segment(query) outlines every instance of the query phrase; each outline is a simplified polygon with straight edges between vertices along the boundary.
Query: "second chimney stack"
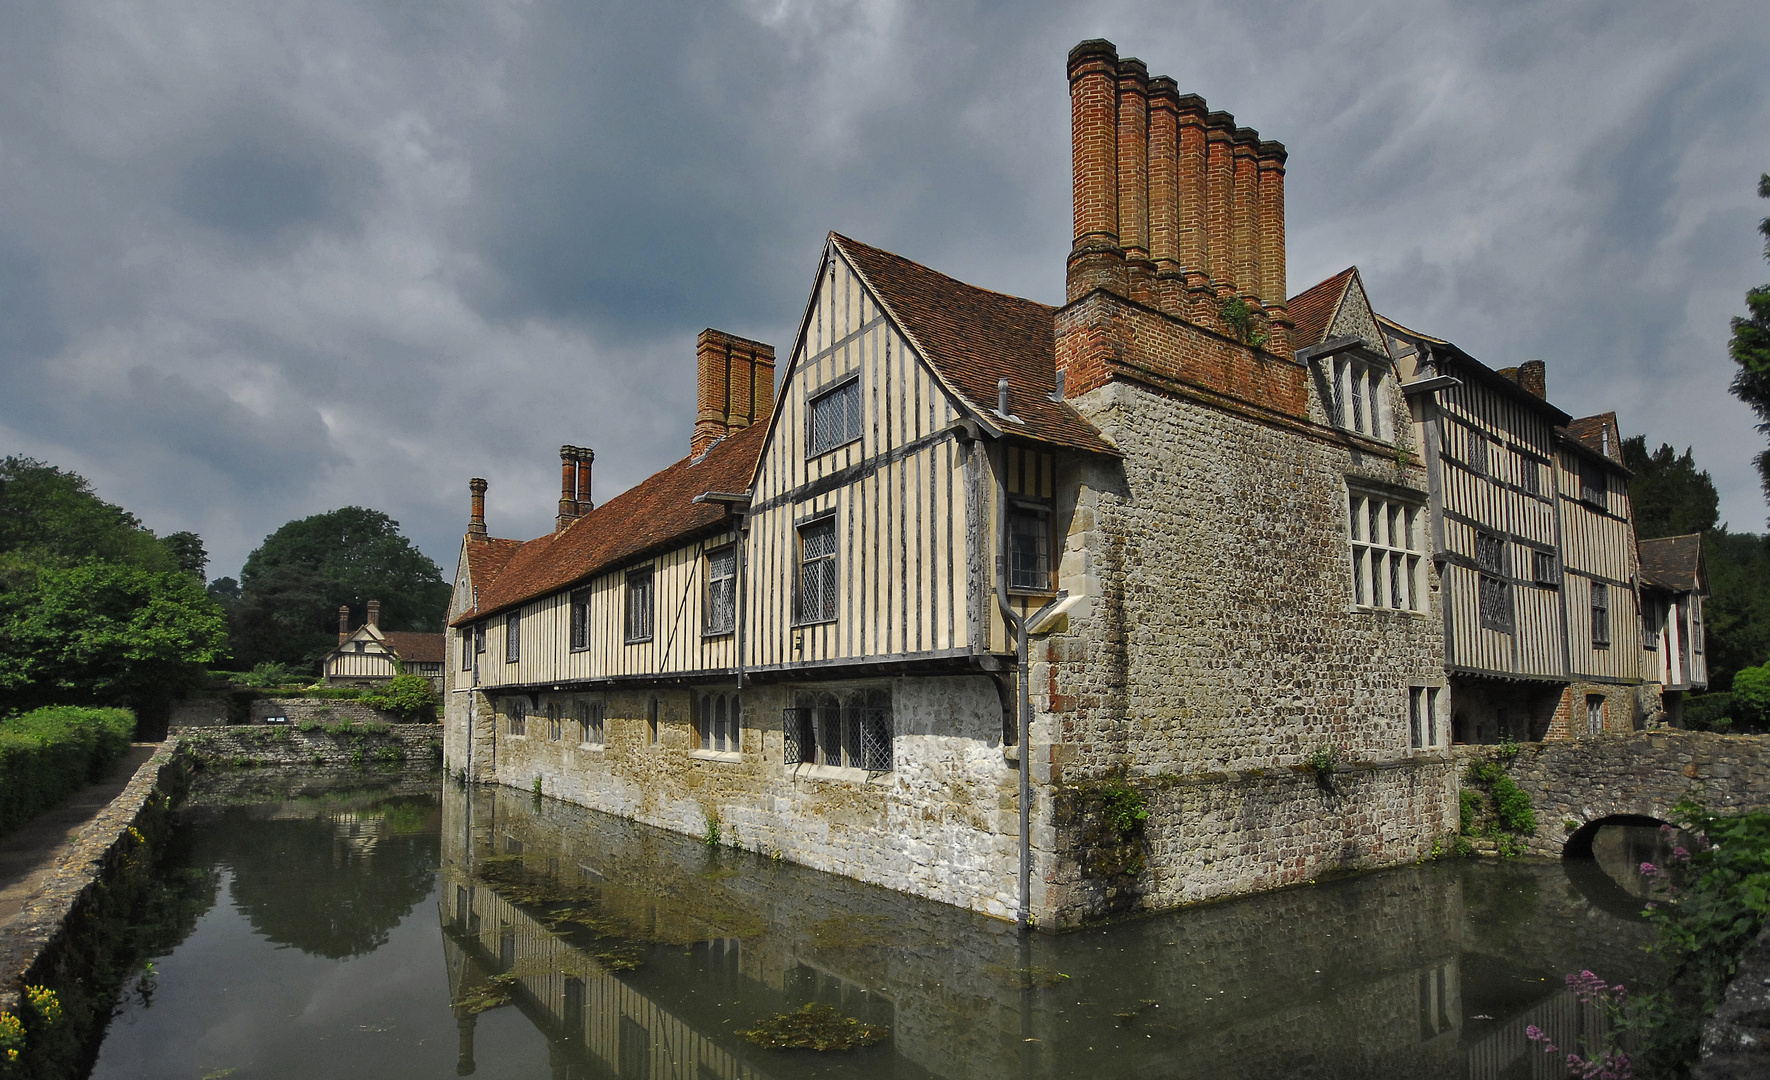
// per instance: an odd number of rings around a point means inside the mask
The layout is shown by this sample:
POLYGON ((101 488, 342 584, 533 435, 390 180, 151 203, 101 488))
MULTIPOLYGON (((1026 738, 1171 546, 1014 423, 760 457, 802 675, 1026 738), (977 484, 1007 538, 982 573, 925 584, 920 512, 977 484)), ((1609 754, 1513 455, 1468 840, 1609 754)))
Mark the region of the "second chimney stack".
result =
POLYGON ((739 431, 770 416, 774 405, 774 347, 709 328, 700 333, 697 343, 697 413, 691 441, 691 453, 698 457, 724 436, 739 431))

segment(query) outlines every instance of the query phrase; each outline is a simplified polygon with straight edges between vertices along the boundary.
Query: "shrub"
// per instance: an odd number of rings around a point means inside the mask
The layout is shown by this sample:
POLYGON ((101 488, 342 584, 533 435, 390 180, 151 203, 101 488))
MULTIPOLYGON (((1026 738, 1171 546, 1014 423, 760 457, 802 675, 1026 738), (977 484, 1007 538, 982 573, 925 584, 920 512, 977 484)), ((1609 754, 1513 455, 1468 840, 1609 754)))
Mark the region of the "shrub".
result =
POLYGON ((1770 722, 1770 665, 1740 669, 1735 675, 1732 684, 1732 715, 1741 722, 1760 727, 1770 722))
POLYGON ((435 720, 439 701, 430 681, 422 676, 402 674, 396 676, 378 693, 365 694, 359 699, 363 704, 395 714, 403 720, 414 722, 430 722, 435 720))
POLYGON ((257 665, 238 680, 244 685, 256 688, 280 687, 298 684, 306 681, 302 675, 285 664, 274 662, 265 662, 257 665))
POLYGON ((120 709, 55 706, 38 709, 0 722, 0 836, 9 833, 40 813, 56 805, 87 784, 104 778, 129 749, 136 723, 131 711, 120 709))
POLYGON ((1690 696, 1685 703, 1683 724, 1688 730, 1723 732, 1729 731, 1733 726, 1733 694, 1724 691, 1690 696))

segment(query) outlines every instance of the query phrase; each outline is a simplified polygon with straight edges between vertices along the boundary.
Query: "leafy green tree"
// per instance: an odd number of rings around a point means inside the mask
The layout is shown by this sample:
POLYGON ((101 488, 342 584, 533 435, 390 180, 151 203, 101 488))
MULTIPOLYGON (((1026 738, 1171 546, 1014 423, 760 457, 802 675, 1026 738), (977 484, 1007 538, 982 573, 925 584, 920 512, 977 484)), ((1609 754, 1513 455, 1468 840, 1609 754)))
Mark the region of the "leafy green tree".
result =
POLYGON ((1628 484, 1638 539, 1684 535, 1713 529, 1718 521, 1719 503, 1718 493, 1708 472, 1698 469, 1689 447, 1681 456, 1667 443, 1651 453, 1647 452, 1645 435, 1625 439, 1622 447, 1626 466, 1634 473, 1628 484))
POLYGON ((27 562, 66 566, 92 559, 123 563, 154 571, 179 570, 178 555, 153 535, 133 514, 98 497, 83 477, 30 458, 10 456, 0 461, 0 553, 10 553, 27 562))
MULTIPOLYGON (((1739 368, 1730 387, 1732 393, 1751 407, 1763 423, 1758 426, 1759 432, 1770 434, 1770 283, 1748 290, 1746 296, 1748 316, 1732 318, 1732 338, 1729 351, 1739 368)), ((1766 495, 1770 498, 1770 448, 1754 457, 1766 495)), ((1765 257, 1770 261, 1770 216, 1760 221, 1759 230, 1766 238, 1765 257)), ((1759 197, 1770 198, 1770 173, 1761 175, 1758 190, 1759 197)))
POLYGON ((204 591, 201 574, 206 558, 200 538, 188 532, 159 539, 131 513, 98 497, 83 477, 33 459, 14 456, 0 460, 0 712, 49 704, 128 704, 151 717, 173 695, 200 679, 204 668, 226 649, 225 623, 220 610, 204 591))
POLYGON ((1770 667, 1758 666, 1740 669, 1734 676, 1732 683, 1733 706, 1735 716, 1746 723, 1761 726, 1770 722, 1770 667))
POLYGON ((1704 539, 1704 557, 1711 591, 1703 606, 1706 648, 1711 690, 1724 691, 1731 687, 1735 672, 1770 661, 1770 539, 1749 533, 1730 533, 1723 529, 1707 533, 1704 539))
POLYGON ((179 690, 195 683, 226 647, 224 617, 194 577, 182 571, 154 571, 127 564, 93 560, 70 567, 12 562, 0 594, 0 707, 23 709, 48 704, 127 703, 151 709, 179 690))
POLYGON ((273 660, 310 670, 336 643, 337 610, 342 604, 351 607, 353 623, 361 621, 369 599, 381 601, 380 625, 387 630, 440 630, 451 591, 436 564, 413 546, 387 514, 359 507, 347 507, 284 524, 247 558, 240 577, 240 600, 231 612, 236 656, 247 665, 273 660))
POLYGON ((196 576, 200 582, 206 581, 206 569, 209 558, 200 536, 194 532, 180 531, 161 537, 159 541, 179 569, 196 576))

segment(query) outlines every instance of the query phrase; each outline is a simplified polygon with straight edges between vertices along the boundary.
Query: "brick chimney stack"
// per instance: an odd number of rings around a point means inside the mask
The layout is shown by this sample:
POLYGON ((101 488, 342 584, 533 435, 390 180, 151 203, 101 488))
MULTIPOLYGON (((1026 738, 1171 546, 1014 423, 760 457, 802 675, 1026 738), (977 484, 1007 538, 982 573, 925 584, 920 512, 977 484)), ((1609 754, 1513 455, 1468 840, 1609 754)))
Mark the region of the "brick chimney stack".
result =
POLYGON ((1520 386, 1539 398, 1546 398, 1546 363, 1541 360, 1527 360, 1518 367, 1517 380, 1520 386))
POLYGON ((592 496, 592 466, 594 458, 593 448, 583 447, 576 447, 576 512, 579 517, 587 515, 594 507, 592 496))
POLYGON ((768 418, 774 408, 774 347, 709 328, 700 333, 697 343, 697 416, 691 439, 691 453, 698 457, 721 438, 768 418))
POLYGON ((485 496, 488 486, 487 481, 482 478, 472 478, 469 483, 470 491, 470 519, 467 532, 469 538, 486 539, 488 535, 485 520, 485 496))
POLYGON ((1210 112, 1202 97, 1179 94, 1172 78, 1150 77, 1143 62, 1120 57, 1110 41, 1092 40, 1079 43, 1067 57, 1072 109, 1073 244, 1067 265, 1067 299, 1073 302, 1098 288, 1222 334, 1239 335, 1222 310, 1232 300, 1246 305, 1253 314, 1247 341, 1262 333, 1267 351, 1288 352, 1290 324, 1285 307, 1284 147, 1237 125, 1230 112, 1210 112))
POLYGON ((350 635, 350 610, 348 605, 342 605, 338 610, 338 635, 341 645, 350 635))
POLYGON ((370 599, 367 604, 366 626, 378 628, 379 624, 380 606, 380 601, 377 599, 370 599))

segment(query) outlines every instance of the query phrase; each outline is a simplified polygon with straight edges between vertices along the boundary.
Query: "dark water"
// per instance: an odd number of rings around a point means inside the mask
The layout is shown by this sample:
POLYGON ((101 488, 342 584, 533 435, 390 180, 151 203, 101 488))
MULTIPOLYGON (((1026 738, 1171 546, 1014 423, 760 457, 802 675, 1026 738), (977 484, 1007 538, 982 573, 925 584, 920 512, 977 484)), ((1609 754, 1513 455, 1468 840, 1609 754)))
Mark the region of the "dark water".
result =
MULTIPOLYGON (((1651 974, 1645 926, 1552 863, 1437 862, 1022 943, 1003 923, 814 872, 506 790, 442 795, 332 797, 185 810, 178 871, 213 888, 214 902, 141 987, 133 984, 102 1047, 94 1075, 105 1078, 608 1077, 701 1080, 778 1077, 1552 1077, 1560 1074, 1522 1035, 1534 1022, 1567 1047, 1599 1021, 1564 991, 1562 975, 1586 968, 1632 984, 1651 974), (885 1043, 844 1053, 761 1050, 734 1033, 813 1000, 891 1032, 885 1043)), ((1634 858, 1649 841, 1636 837, 1611 860, 1634 858)))

